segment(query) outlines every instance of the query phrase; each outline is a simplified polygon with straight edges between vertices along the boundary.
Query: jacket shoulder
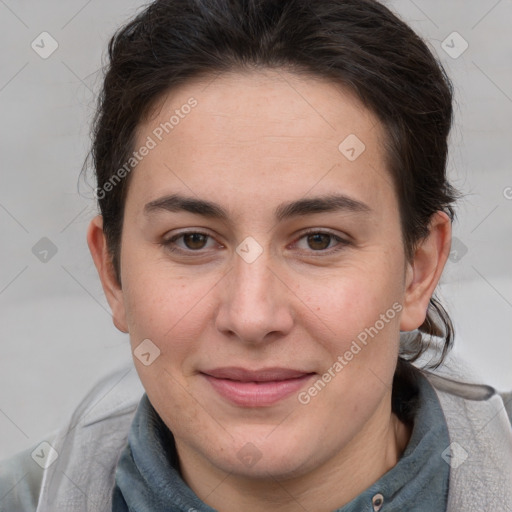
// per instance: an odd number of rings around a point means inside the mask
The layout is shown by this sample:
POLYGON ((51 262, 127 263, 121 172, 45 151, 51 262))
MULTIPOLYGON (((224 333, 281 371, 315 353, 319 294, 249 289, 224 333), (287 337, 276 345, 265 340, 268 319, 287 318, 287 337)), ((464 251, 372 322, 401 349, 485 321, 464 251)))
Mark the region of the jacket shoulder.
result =
POLYGON ((60 430, 54 441, 54 447, 59 457, 48 467, 43 478, 37 512, 80 512, 102 510, 109 510, 115 470, 119 456, 127 441, 130 425, 144 390, 132 363, 108 375, 95 386, 78 406, 65 429, 60 430), (86 498, 94 495, 94 503, 86 498))
MULTIPOLYGON (((40 443, 22 451, 7 459, 0 461, 0 512, 35 512, 36 510, 44 472, 40 465, 37 464, 34 458, 40 443)), ((51 444, 53 436, 49 438, 51 444)))
POLYGON ((36 456, 43 447, 39 443, 5 460, 0 462, 0 512, 25 512, 65 510, 87 510, 82 507, 73 508, 70 502, 57 504, 65 489, 69 483, 64 477, 64 467, 68 475, 82 466, 86 461, 96 466, 89 472, 85 472, 86 476, 94 476, 100 479, 106 477, 108 473, 102 464, 110 465, 115 462, 116 453, 126 440, 127 431, 143 390, 134 368, 130 365, 113 372, 102 379, 86 394, 73 413, 69 421, 60 429, 46 438, 46 449, 53 450, 54 460, 46 460, 45 470, 36 462, 36 456))
POLYGON ((510 393, 507 406, 507 393, 499 393, 491 386, 479 383, 473 374, 464 375, 456 371, 445 370, 425 373, 428 379, 433 386, 441 404, 448 428, 450 443, 441 454, 450 467, 450 479, 447 512, 457 512, 463 510, 499 510, 503 503, 512 503, 512 489, 510 485, 512 474, 512 433, 510 415, 510 393))
POLYGON ((465 381, 460 374, 448 374, 450 373, 437 374, 434 372, 424 371, 427 377, 437 390, 471 401, 487 401, 492 398, 496 401, 500 403, 512 427, 512 391, 502 392, 489 385, 478 383, 465 381))

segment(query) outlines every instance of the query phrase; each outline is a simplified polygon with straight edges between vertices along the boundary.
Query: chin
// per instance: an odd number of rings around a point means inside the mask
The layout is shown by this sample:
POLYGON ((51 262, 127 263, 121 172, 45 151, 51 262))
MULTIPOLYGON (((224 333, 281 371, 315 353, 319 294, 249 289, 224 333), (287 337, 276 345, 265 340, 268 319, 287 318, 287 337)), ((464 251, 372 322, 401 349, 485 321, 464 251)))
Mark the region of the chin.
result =
POLYGON ((234 460, 228 461, 224 461, 218 467, 227 473, 255 480, 270 480, 268 479, 287 480, 299 477, 308 472, 308 468, 304 465, 309 462, 305 456, 297 457, 297 455, 282 454, 283 456, 274 453, 271 457, 263 455, 260 459, 254 462, 242 463, 236 456, 234 460))
POLYGON ((218 460, 211 460, 212 463, 227 473, 237 474, 242 477, 268 480, 269 478, 288 479, 300 476, 308 472, 315 464, 318 454, 312 448, 311 440, 299 439, 294 435, 284 433, 271 439, 272 435, 266 439, 264 435, 258 436, 241 436, 229 445, 226 450, 218 451, 212 456, 218 460), (303 450, 307 447, 308 451, 303 450))

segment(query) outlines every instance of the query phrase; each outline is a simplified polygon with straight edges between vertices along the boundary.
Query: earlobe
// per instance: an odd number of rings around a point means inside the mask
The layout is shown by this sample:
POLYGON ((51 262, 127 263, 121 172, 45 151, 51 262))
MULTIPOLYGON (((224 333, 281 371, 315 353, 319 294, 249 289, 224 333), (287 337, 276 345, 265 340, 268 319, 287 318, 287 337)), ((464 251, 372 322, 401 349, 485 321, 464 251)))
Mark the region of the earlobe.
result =
POLYGON ((430 300, 438 283, 449 255, 451 242, 451 221, 446 213, 439 211, 433 215, 429 228, 429 235, 418 244, 413 259, 407 266, 404 302, 400 326, 401 331, 411 331, 421 326, 425 320, 430 300))
POLYGON ((116 278, 112 262, 111 255, 108 249, 105 236, 103 230, 103 220, 101 214, 92 219, 89 225, 87 233, 87 240, 88 246, 99 276, 104 292, 112 312, 113 323, 121 332, 128 333, 123 292, 116 278))

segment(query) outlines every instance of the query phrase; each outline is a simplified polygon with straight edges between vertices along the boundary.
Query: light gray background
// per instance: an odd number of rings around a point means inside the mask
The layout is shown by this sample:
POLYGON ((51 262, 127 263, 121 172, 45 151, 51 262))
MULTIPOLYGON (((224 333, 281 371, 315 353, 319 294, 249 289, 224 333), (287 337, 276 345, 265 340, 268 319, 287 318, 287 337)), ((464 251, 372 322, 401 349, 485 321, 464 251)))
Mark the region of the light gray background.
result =
MULTIPOLYGON (((63 423, 81 398, 98 378, 131 358, 127 337, 115 329, 85 242, 86 227, 95 210, 90 184, 78 177, 89 143, 88 133, 101 76, 101 68, 108 39, 116 27, 139 9, 142 2, 122 0, 72 0, 68 1, 0 0, 0 124, 1 128, 0 187, 0 337, 0 458, 42 441, 45 435, 63 423), (58 48, 48 59, 42 59, 30 46, 46 30, 58 43, 58 48), (33 254, 32 248, 44 236, 54 242, 58 252, 44 264, 33 254)), ((478 370, 484 380, 500 389, 512 389, 512 279, 510 268, 512 257, 512 78, 511 0, 400 0, 387 3, 427 39, 444 64, 455 84, 457 105, 451 147, 450 174, 455 185, 467 196, 459 204, 454 233, 460 242, 447 267, 440 290, 457 327, 456 351, 478 370), (441 43, 456 30, 470 45, 462 55, 453 59, 443 49, 441 43)), ((450 37, 448 44, 460 50, 460 40, 450 37)))

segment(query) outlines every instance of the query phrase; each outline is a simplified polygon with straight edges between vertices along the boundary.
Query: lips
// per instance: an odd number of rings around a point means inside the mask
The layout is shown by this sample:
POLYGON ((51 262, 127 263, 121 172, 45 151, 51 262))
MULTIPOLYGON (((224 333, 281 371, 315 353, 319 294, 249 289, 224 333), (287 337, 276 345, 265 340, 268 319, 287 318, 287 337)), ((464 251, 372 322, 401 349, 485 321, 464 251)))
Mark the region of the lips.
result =
POLYGON ((298 378, 310 373, 293 369, 279 368, 272 368, 257 370, 251 370, 235 367, 225 367, 227 368, 222 368, 205 371, 203 373, 219 379, 226 379, 243 382, 257 382, 280 381, 298 378))
POLYGON ((236 367, 227 367, 208 370, 201 373, 215 391, 225 399, 236 405, 244 407, 255 407, 270 406, 299 391, 315 373, 287 368, 269 368, 257 370, 252 370, 236 367))

